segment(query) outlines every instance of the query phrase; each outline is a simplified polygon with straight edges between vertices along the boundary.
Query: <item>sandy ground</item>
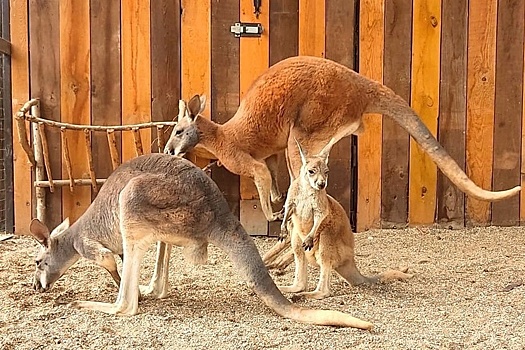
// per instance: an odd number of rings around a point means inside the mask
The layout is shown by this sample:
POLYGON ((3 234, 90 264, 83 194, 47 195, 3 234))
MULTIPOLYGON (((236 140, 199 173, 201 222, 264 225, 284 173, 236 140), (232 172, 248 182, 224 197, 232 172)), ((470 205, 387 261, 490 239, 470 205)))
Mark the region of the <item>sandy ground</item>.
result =
MULTIPOLYGON (((0 349, 140 349, 144 348, 197 349, 471 349, 525 349, 525 286, 521 285, 525 270, 525 228, 478 228, 457 231, 429 229, 385 230, 370 231, 356 236, 357 264, 363 273, 377 273, 388 267, 399 268, 406 267, 416 276, 408 281, 376 286, 352 287, 337 277, 332 280, 333 296, 321 301, 297 300, 302 305, 340 310, 374 323, 374 331, 304 325, 277 316, 264 306, 236 275, 226 257, 215 247, 210 247, 210 264, 196 267, 185 262, 178 249, 174 249, 171 261, 170 280, 172 287, 169 298, 161 300, 147 298, 140 303, 138 316, 120 317, 69 308, 65 303, 78 299, 113 302, 117 294, 110 277, 104 270, 84 260, 73 266, 56 284, 50 292, 41 294, 32 290, 33 260, 36 243, 26 237, 19 237, 0 243, 0 349)), ((152 270, 154 252, 152 248, 143 266, 142 281, 146 284, 152 270)), ((290 283, 293 278, 293 265, 281 276, 272 275, 278 283, 290 283)), ((275 241, 270 239, 255 238, 258 248, 264 253, 275 241)), ((311 267, 310 287, 314 288, 319 271, 311 267)))

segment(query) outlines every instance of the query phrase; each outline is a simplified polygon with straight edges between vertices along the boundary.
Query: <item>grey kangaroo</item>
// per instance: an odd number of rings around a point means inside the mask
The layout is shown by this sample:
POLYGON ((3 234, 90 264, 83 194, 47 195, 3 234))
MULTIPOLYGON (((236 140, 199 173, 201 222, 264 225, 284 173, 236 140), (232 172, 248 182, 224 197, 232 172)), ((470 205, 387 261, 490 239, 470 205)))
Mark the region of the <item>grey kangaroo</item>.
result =
MULTIPOLYGON (((66 235, 70 233, 96 229, 104 232, 100 235, 115 237, 121 235, 124 258, 119 293, 115 303, 76 301, 70 304, 74 307, 95 310, 111 314, 132 315, 138 313, 139 289, 138 283, 141 261, 150 244, 158 241, 183 247, 184 257, 193 263, 204 263, 207 259, 207 244, 211 243, 224 250, 232 261, 235 269, 266 305, 279 315, 301 322, 323 325, 330 325, 370 329, 372 324, 341 312, 330 310, 313 310, 296 306, 283 296, 272 280, 253 242, 239 222, 230 211, 226 201, 215 183, 200 169, 185 159, 162 154, 150 154, 135 158, 123 164, 113 172, 101 189, 96 199, 78 221, 58 235, 66 235)), ((46 265, 42 259, 39 263, 40 269, 50 268, 46 265)), ((57 275, 64 269, 55 265, 57 275)), ((45 281, 43 288, 50 286, 49 281, 45 281)), ((51 241, 46 244, 53 248, 51 241)), ((163 282, 161 277, 157 282, 163 282)))
POLYGON ((333 138, 317 155, 307 155, 302 149, 299 143, 297 144, 302 162, 299 177, 293 180, 289 188, 285 205, 284 217, 281 227, 281 240, 285 239, 291 233, 291 242, 295 263, 295 272, 294 281, 291 286, 279 286, 280 290, 284 292, 299 293, 307 298, 316 299, 321 299, 330 295, 330 280, 333 269, 348 282, 353 285, 357 285, 365 283, 376 283, 380 281, 405 280, 413 276, 396 270, 388 270, 378 275, 369 277, 362 275, 355 265, 354 254, 354 238, 350 223, 344 210, 338 202, 326 193, 326 188, 328 180, 328 157, 331 147, 335 143, 333 138), (320 267, 320 275, 317 287, 313 292, 303 292, 307 287, 307 261, 312 265, 320 267))

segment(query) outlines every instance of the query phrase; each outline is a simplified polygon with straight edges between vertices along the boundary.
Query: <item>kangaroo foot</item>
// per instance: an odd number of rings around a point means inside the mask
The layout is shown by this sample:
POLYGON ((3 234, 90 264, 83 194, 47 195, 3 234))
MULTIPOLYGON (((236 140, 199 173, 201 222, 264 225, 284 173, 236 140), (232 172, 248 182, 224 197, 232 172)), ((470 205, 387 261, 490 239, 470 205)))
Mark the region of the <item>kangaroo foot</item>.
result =
POLYGON ((329 296, 330 296, 330 291, 314 291, 310 292, 306 292, 298 293, 298 297, 299 296, 309 299, 314 299, 318 300, 323 299, 329 296))
POLYGON ((157 288, 157 285, 153 285, 149 284, 151 285, 145 286, 143 285, 139 286, 140 294, 140 299, 141 301, 142 297, 147 296, 155 298, 160 299, 166 298, 168 295, 166 288, 157 288))
POLYGON ((409 270, 406 268, 401 271, 397 270, 390 269, 381 273, 379 277, 380 281, 384 283, 388 282, 399 281, 405 281, 413 277, 413 275, 411 274, 405 273, 409 270))
POLYGON ((138 311, 138 306, 126 304, 127 305, 100 302, 84 301, 74 301, 69 304, 70 307, 78 309, 84 309, 98 311, 110 314, 118 315, 129 316, 135 315, 138 311))
POLYGON ((298 293, 304 291, 306 288, 306 286, 297 285, 293 284, 295 285, 285 286, 278 286, 279 290, 284 293, 298 293))

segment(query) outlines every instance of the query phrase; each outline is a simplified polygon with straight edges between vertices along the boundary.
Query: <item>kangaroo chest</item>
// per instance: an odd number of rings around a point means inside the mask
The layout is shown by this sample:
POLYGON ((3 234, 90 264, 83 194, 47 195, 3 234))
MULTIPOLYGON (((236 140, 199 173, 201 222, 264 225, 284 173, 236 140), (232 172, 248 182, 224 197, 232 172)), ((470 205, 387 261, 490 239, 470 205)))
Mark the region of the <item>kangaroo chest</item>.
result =
POLYGON ((328 208, 328 201, 325 193, 318 191, 305 191, 300 190, 294 201, 295 207, 293 215, 292 214, 293 229, 303 240, 313 227, 315 218, 323 217, 328 208))

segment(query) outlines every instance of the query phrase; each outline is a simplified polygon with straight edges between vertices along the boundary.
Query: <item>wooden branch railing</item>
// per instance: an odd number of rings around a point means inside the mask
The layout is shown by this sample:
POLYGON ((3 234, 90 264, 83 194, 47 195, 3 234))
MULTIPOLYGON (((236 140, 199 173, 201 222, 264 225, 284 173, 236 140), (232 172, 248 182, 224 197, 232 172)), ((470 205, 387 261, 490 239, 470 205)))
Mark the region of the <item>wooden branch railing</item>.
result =
MULTIPOLYGON (((96 179, 91 142, 93 132, 106 132, 113 171, 121 164, 116 139, 115 132, 132 132, 137 156, 144 154, 141 136, 139 129, 152 128, 157 128, 157 147, 159 152, 163 152, 165 144, 165 128, 176 125, 176 121, 152 122, 129 125, 115 125, 107 126, 72 124, 44 119, 40 115, 40 106, 38 98, 27 101, 16 113, 15 117, 18 134, 18 140, 35 172, 35 180, 33 184, 36 192, 36 205, 37 217, 45 223, 45 188, 49 188, 50 192, 54 192, 55 186, 69 186, 70 192, 74 191, 75 186, 91 186, 94 192, 98 192, 98 186, 103 184, 106 179, 96 179), (83 132, 87 153, 87 159, 89 179, 74 179, 67 134, 68 130, 83 132), (60 128, 62 156, 66 168, 68 179, 53 179, 49 157, 49 148, 45 127, 60 128), (29 137, 28 126, 32 133, 32 144, 29 137)), ((179 114, 183 114, 186 109, 185 103, 181 100, 179 104, 179 114)))

